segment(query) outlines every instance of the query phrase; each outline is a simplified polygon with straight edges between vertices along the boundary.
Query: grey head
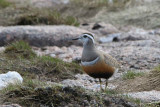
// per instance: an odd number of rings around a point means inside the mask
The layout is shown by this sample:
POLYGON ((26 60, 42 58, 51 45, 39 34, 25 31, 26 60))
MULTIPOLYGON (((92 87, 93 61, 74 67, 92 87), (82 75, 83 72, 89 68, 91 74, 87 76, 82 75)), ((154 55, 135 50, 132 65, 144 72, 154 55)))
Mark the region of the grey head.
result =
POLYGON ((83 44, 83 46, 87 46, 94 45, 95 42, 94 39, 93 35, 90 33, 84 33, 77 38, 71 39, 74 40, 80 40, 83 44))
POLYGON ((86 62, 95 60, 98 56, 98 54, 94 44, 95 43, 93 35, 89 33, 83 33, 83 34, 78 37, 79 38, 75 38, 72 40, 80 40, 83 44, 82 60, 83 61, 85 61, 86 62))

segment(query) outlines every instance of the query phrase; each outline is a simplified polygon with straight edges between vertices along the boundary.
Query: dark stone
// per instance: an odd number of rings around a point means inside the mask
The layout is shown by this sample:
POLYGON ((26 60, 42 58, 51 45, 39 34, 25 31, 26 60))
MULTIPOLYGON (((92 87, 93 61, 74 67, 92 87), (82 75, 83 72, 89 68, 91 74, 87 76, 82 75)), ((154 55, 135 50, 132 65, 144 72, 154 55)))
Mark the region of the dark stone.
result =
POLYGON ((90 24, 86 23, 83 23, 82 26, 88 26, 90 24))
POLYGON ((92 30, 99 30, 97 29, 104 28, 99 24, 97 23, 96 22, 92 28, 92 30))
POLYGON ((122 39, 122 40, 129 41, 130 41, 143 40, 145 39, 140 37, 135 37, 130 35, 127 37, 122 39))

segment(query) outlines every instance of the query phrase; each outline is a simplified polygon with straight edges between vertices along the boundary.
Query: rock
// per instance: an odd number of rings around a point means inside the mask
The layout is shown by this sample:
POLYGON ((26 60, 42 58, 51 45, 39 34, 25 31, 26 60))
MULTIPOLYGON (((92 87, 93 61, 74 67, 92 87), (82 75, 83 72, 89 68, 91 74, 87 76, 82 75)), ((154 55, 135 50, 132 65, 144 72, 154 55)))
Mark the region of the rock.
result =
POLYGON ((82 26, 88 26, 90 24, 86 23, 83 23, 82 26))
POLYGON ((100 43, 104 43, 116 41, 119 41, 119 38, 121 34, 119 33, 115 33, 117 34, 111 34, 106 37, 100 37, 99 41, 100 43))
POLYGON ((52 57, 57 57, 63 60, 63 61, 72 62, 73 60, 77 60, 81 58, 82 48, 83 47, 77 46, 71 45, 73 46, 67 47, 60 47, 62 48, 55 46, 49 47, 51 46, 43 47, 47 49, 43 51, 39 48, 35 48, 37 49, 34 48, 34 51, 35 51, 37 55, 41 56, 44 55, 48 55, 52 57))
POLYGON ((119 33, 119 30, 114 26, 110 24, 103 23, 99 23, 102 27, 103 28, 99 29, 99 32, 104 35, 116 33, 119 33))
POLYGON ((0 53, 2 53, 5 49, 5 47, 0 47, 0 53))
POLYGON ((148 33, 150 34, 155 35, 160 35, 160 29, 155 29, 157 30, 152 30, 148 33))
POLYGON ((23 81, 23 79, 19 73, 14 71, 9 71, 8 73, 4 74, 0 74, 0 90, 6 87, 7 85, 11 84, 22 83, 23 81))
POLYGON ((92 30, 99 30, 97 29, 104 28, 99 24, 97 23, 96 22, 92 28, 92 30))
POLYGON ((136 98, 140 99, 145 102, 158 101, 160 101, 160 91, 152 90, 153 91, 148 91, 136 92, 126 93, 126 95, 128 95, 134 98, 136 98))
POLYGON ((9 105, 0 105, 0 107, 23 107, 17 104, 11 104, 9 105))
POLYGON ((86 29, 91 32, 94 33, 96 38, 100 36, 105 36, 109 34, 119 33, 119 30, 117 28, 110 24, 102 23, 103 22, 99 23, 85 23, 80 26, 80 28, 86 29))
MULTIPOLYGON (((86 89, 97 91, 100 90, 100 85, 98 79, 95 79, 86 74, 79 74, 75 75, 76 79, 74 80, 71 79, 63 80, 61 83, 67 86, 73 87, 77 86, 82 87, 86 89)), ((114 89, 117 87, 115 85, 109 84, 108 85, 108 89, 114 89)), ((105 84, 104 86, 105 82, 105 79, 102 79, 102 87, 105 88, 105 84)))
POLYGON ((122 40, 129 41, 133 41, 140 40, 144 40, 144 39, 140 37, 138 38, 137 36, 137 38, 130 35, 130 36, 127 37, 122 39, 122 40))
MULTIPOLYGON (((57 0, 59 1, 55 0, 32 0, 28 2, 27 1, 28 5, 32 5, 30 6, 34 7, 38 8, 36 7, 41 8, 49 8, 54 7, 58 5, 64 5, 69 3, 71 1, 69 0, 57 0)), ((20 2, 22 1, 18 0, 16 1, 20 2)), ((24 1, 23 0, 23 2, 24 2, 24 1)))
POLYGON ((90 32, 89 31, 81 29, 76 27, 63 25, 56 26, 16 26, 4 27, 0 27, 0 46, 6 45, 7 44, 13 41, 18 40, 23 40, 29 42, 30 45, 41 47, 39 46, 54 46, 52 45, 61 46, 69 46, 74 44, 75 45, 83 45, 78 41, 74 41, 70 39, 78 36, 83 33, 88 32, 90 32))

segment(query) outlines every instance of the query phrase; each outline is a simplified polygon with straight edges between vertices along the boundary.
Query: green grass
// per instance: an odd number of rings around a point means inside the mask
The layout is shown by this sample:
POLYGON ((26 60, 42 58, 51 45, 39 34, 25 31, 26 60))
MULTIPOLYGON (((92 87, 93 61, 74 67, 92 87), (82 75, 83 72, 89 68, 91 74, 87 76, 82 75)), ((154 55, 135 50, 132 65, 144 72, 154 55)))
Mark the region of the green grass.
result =
POLYGON ((0 89, 0 93, 6 93, 14 90, 18 90, 22 88, 25 88, 32 89, 30 88, 34 89, 36 87, 42 87, 46 86, 46 83, 38 80, 27 78, 25 76, 22 84, 20 83, 14 84, 10 84, 6 87, 1 90, 0 89))
POLYGON ((105 92, 106 94, 111 96, 112 95, 117 95, 119 93, 115 90, 107 89, 105 92))
POLYGON ((11 3, 5 0, 0 0, 0 7, 3 8, 8 7, 11 3))
POLYGON ((145 106, 143 107, 160 107, 160 101, 156 101, 158 102, 153 102, 145 104, 145 106))
MULTIPOLYGON (((140 106, 141 107, 141 106, 142 104, 143 105, 142 101, 140 99, 131 97, 132 96, 126 95, 122 95, 120 96, 128 101, 133 102, 140 106)), ((144 106, 142 106, 142 107, 143 107, 144 106)))
POLYGON ((156 67, 155 70, 159 71, 160 73, 160 65, 156 67))
POLYGON ((143 76, 145 74, 143 72, 139 72, 129 71, 122 76, 122 77, 124 80, 129 79, 134 79, 134 78, 139 76, 143 76))
POLYGON ((8 45, 5 50, 4 53, 0 53, 0 59, 3 59, 1 60, 0 61, 0 72, 4 73, 7 71, 16 71, 20 73, 23 77, 28 77, 31 79, 37 79, 37 78, 48 81, 61 81, 68 78, 73 79, 75 78, 75 74, 79 73, 83 73, 81 68, 80 65, 77 64, 72 62, 72 63, 65 62, 57 58, 53 58, 49 56, 37 56, 29 45, 29 44, 23 41, 17 41, 8 45))
POLYGON ((24 58, 32 58, 36 56, 36 55, 33 51, 32 49, 27 42, 21 41, 18 41, 14 42, 8 45, 5 50, 4 53, 9 57, 15 58, 19 57, 24 58))

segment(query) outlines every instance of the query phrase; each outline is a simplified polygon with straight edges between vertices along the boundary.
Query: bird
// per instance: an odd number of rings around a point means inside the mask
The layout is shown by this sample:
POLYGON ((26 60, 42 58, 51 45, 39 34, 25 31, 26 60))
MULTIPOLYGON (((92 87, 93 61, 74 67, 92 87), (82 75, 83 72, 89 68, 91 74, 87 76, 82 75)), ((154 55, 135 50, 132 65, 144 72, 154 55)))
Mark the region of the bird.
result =
POLYGON ((80 40, 83 44, 83 50, 81 60, 81 65, 84 72, 90 76, 94 78, 98 78, 100 83, 100 89, 103 90, 104 90, 102 87, 102 82, 101 80, 102 78, 106 79, 105 86, 105 91, 106 90, 108 83, 108 79, 116 72, 118 72, 118 70, 120 67, 120 63, 114 58, 108 54, 104 53, 104 52, 97 49, 95 45, 95 40, 93 34, 89 33, 84 33, 78 37, 71 39, 74 40, 80 40))

